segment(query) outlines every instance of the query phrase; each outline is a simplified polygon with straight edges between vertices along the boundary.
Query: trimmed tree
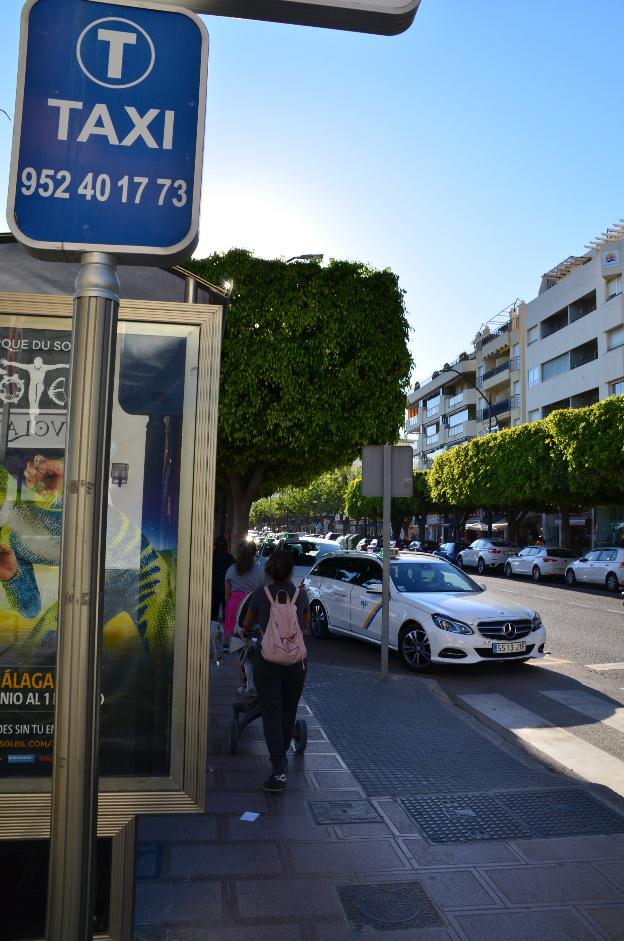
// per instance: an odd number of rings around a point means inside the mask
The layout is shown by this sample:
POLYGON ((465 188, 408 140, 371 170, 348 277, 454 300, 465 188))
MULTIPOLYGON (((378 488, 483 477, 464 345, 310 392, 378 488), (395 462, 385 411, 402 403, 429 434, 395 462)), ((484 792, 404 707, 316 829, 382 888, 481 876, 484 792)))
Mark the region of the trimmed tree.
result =
POLYGON ((233 544, 247 531, 251 502, 288 485, 304 486, 320 473, 352 461, 364 444, 381 444, 394 441, 403 422, 406 390, 411 366, 403 294, 391 270, 377 271, 355 262, 333 261, 325 268, 313 262, 293 263, 255 258, 250 252, 238 249, 189 262, 188 267, 214 284, 233 283, 225 330, 221 369, 217 471, 219 483, 225 493, 233 544))

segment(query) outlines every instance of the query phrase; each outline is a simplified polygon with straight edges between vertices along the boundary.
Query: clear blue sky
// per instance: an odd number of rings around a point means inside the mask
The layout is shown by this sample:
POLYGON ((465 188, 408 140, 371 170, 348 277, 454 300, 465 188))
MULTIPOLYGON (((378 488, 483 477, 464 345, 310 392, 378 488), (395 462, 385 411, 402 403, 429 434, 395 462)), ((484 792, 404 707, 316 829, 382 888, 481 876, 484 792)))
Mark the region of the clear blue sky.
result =
MULTIPOLYGON (((375 37, 308 28, 205 17, 211 41, 201 234, 198 256, 239 245, 266 257, 287 257, 311 251, 394 269, 406 294, 416 378, 422 379, 469 345, 477 327, 519 296, 528 300, 536 295, 541 274, 567 256, 583 252, 585 243, 624 215, 622 159, 623 128, 619 71, 624 23, 623 0, 424 0, 413 26, 400 37, 375 37)), ((13 114, 21 0, 1 0, 0 65, 1 106, 13 114)), ((0 113, 0 198, 4 208, 10 155, 11 125, 0 113)))

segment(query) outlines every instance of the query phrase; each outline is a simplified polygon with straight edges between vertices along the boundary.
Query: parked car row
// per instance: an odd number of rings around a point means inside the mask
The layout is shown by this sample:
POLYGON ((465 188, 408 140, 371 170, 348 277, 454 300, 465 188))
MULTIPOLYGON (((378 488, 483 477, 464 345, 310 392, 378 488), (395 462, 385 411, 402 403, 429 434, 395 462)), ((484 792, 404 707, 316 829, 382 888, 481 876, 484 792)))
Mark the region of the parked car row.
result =
MULTIPOLYGON (((588 551, 579 558, 575 552, 564 547, 547 547, 540 545, 527 546, 521 549, 516 545, 497 539, 478 539, 456 552, 454 560, 449 556, 453 553, 443 555, 460 568, 475 567, 480 575, 489 570, 502 570, 506 576, 527 575, 537 582, 546 577, 562 577, 571 588, 578 583, 602 585, 614 592, 624 588, 624 548, 602 547, 588 551)), ((447 546, 457 546, 453 543, 447 546)), ((440 547, 439 554, 444 547, 440 547)))

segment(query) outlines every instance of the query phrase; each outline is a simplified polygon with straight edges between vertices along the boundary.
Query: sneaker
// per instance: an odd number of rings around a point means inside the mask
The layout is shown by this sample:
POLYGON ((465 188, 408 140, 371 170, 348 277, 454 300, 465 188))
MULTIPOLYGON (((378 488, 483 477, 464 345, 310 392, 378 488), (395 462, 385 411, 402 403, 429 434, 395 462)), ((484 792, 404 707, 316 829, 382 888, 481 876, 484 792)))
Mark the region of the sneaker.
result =
POLYGON ((241 685, 238 689, 237 691, 239 696, 243 696, 247 693, 247 689, 246 685, 241 685))
POLYGON ((285 790, 287 785, 286 774, 282 773, 283 774, 273 774, 265 781, 263 786, 264 790, 272 792, 279 792, 285 790))

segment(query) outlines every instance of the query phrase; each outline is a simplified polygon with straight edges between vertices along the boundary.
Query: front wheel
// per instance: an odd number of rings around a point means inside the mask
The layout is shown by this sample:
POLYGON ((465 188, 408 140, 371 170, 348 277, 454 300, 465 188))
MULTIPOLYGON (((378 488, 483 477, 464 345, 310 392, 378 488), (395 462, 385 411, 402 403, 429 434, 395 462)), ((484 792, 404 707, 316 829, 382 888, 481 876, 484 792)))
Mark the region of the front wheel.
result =
POLYGON ((408 668, 416 672, 428 672, 431 668, 431 652, 430 643, 426 632, 419 624, 411 623, 402 629, 399 640, 399 651, 408 668))
POLYGON ((573 570, 570 569, 566 571, 565 578, 566 584, 570 587, 574 587, 576 584, 576 578, 575 574, 573 570))
POLYGON ((485 573, 486 569, 486 565, 484 560, 481 556, 478 560, 477 567, 478 574, 482 576, 485 573))
POLYGON ((612 572, 608 572, 606 579, 606 586, 609 591, 613 592, 617 592, 619 588, 619 582, 617 576, 612 572))
POLYGON ((310 632, 314 637, 322 639, 330 636, 326 611, 321 603, 317 601, 313 601, 310 607, 310 632))
POLYGON ((538 582, 541 580, 542 574, 538 566, 534 566, 532 570, 532 577, 534 582, 538 582))
POLYGON ((506 563, 504 567, 504 574, 507 578, 511 578, 512 576, 512 568, 510 564, 511 563, 506 563))

